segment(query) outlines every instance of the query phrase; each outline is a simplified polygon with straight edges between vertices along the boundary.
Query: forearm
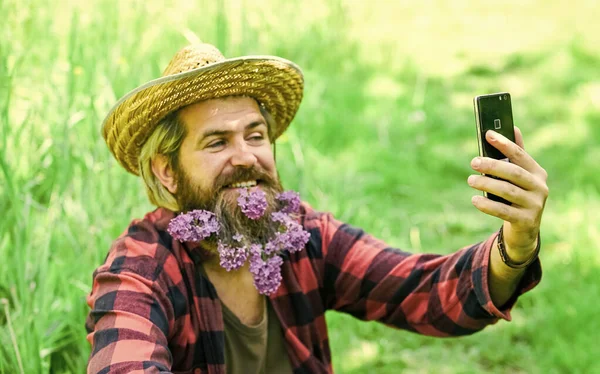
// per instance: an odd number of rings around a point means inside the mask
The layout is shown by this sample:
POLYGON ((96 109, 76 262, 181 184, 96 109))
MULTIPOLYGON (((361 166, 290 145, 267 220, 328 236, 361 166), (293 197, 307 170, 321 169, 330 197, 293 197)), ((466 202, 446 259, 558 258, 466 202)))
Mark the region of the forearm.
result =
MULTIPOLYGON (((502 308, 515 292, 527 268, 515 269, 508 266, 503 262, 497 247, 497 239, 496 237, 491 248, 489 270, 489 290, 492 301, 497 308, 502 308)), ((526 261, 534 254, 536 242, 530 252, 524 251, 517 252, 508 247, 506 249, 507 255, 513 261, 517 263, 521 263, 526 261)))

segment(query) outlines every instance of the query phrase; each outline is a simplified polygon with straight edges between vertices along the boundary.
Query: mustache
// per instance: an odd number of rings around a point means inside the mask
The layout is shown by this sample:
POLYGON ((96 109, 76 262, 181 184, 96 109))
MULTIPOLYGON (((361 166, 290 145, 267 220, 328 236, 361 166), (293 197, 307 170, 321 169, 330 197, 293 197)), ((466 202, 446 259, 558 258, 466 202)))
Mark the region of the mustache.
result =
POLYGON ((223 208, 232 209, 236 202, 224 197, 224 193, 226 192, 225 187, 234 183, 252 180, 256 180, 260 182, 261 187, 267 194, 267 198, 272 195, 282 192, 282 188, 277 175, 272 175, 268 173, 263 169, 256 166, 246 168, 242 167, 236 167, 231 169, 229 173, 221 174, 214 179, 212 184, 204 188, 193 183, 190 177, 183 171, 177 175, 178 192, 175 197, 177 201, 179 210, 184 212, 196 209, 202 209, 215 212, 220 204, 223 208))
POLYGON ((268 186, 272 186, 276 184, 276 180, 272 176, 266 172, 254 166, 248 168, 244 168, 238 167, 233 170, 230 174, 223 174, 216 178, 213 186, 215 191, 217 191, 231 184, 251 180, 255 180, 259 181, 263 184, 268 186))

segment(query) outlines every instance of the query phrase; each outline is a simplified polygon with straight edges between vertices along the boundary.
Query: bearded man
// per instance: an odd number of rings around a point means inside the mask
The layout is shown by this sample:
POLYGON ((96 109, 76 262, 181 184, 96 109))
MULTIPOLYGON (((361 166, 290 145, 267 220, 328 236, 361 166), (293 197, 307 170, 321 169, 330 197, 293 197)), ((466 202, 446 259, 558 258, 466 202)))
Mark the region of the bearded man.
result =
POLYGON ((303 96, 303 76, 297 65, 277 57, 255 56, 227 59, 211 44, 189 46, 177 53, 161 77, 134 90, 119 101, 104 120, 103 135, 111 152, 126 170, 143 178, 150 201, 159 208, 132 223, 111 247, 104 264, 95 271, 88 303, 91 308, 86 324, 92 349, 88 366, 89 373, 332 373, 325 310, 339 310, 363 320, 376 320, 390 326, 432 336, 457 336, 471 334, 501 319, 510 320, 510 311, 519 296, 534 287, 541 279, 539 227, 547 195, 546 172, 523 149, 522 134, 516 129, 516 144, 490 130, 485 139, 509 158, 511 163, 478 157, 472 161, 473 170, 500 178, 473 175, 468 182, 474 188, 506 198, 511 206, 477 196, 472 202, 480 211, 503 219, 502 228, 483 241, 448 255, 414 254, 395 249, 368 234, 294 199, 279 183, 273 145, 293 119, 303 96))

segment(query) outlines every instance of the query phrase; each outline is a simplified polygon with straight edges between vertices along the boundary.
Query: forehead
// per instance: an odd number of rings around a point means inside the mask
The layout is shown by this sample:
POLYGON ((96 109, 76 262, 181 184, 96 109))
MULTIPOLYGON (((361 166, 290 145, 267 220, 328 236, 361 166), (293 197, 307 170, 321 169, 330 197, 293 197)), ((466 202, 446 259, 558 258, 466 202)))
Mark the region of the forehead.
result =
POLYGON ((253 98, 245 97, 226 97, 228 98, 213 99, 193 104, 186 107, 180 110, 179 117, 189 131, 202 131, 207 129, 216 130, 232 130, 238 125, 243 126, 249 122, 255 121, 262 118, 258 103, 253 98))

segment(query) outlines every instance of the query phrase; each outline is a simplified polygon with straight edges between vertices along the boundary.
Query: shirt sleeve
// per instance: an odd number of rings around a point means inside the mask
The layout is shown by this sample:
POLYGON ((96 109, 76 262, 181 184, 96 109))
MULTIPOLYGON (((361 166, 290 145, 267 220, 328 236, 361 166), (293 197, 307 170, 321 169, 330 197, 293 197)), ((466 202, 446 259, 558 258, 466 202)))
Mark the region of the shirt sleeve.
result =
POLYGON ((91 310, 86 322, 87 338, 92 347, 87 369, 87 373, 170 373, 172 357, 168 347, 168 336, 173 314, 172 306, 165 291, 165 275, 157 261, 148 255, 136 254, 135 248, 138 244, 132 240, 120 250, 112 251, 104 265, 97 269, 94 275, 93 288, 87 300, 91 310))
POLYGON ((541 267, 538 259, 528 267, 517 290, 511 299, 500 309, 493 304, 488 287, 488 272, 490 251, 497 232, 483 242, 465 247, 449 255, 427 254, 412 254, 389 246, 359 229, 337 221, 330 215, 324 214, 318 219, 323 259, 323 283, 326 308, 345 312, 364 320, 376 320, 391 326, 431 336, 456 336, 472 334, 501 319, 510 320, 510 311, 518 296, 534 287, 541 280, 541 267))

